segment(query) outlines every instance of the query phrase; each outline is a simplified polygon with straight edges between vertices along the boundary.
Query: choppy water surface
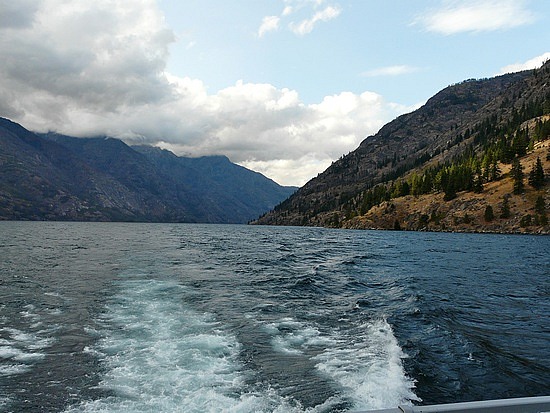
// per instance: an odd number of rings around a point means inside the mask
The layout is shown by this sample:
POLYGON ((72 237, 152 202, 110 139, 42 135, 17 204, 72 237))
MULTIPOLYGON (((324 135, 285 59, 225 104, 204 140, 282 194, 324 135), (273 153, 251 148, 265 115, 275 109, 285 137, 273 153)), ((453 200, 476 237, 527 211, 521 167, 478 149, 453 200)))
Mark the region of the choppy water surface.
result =
POLYGON ((335 412, 394 407, 402 403, 438 403, 550 394, 550 237, 324 230, 309 228, 143 224, 0 222, 0 411, 131 412, 181 411, 186 412, 335 412))

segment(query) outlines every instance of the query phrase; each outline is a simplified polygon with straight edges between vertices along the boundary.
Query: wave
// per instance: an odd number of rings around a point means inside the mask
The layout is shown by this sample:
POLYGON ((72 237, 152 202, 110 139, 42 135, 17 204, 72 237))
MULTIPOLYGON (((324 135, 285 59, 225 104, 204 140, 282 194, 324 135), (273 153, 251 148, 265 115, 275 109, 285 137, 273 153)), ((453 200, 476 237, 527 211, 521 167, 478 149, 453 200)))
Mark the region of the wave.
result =
POLYGON ((349 337, 350 332, 344 332, 337 329, 327 334, 321 333, 317 327, 289 318, 284 318, 277 322, 266 325, 264 329, 272 335, 271 343, 275 351, 290 355, 310 355, 316 369, 329 380, 338 383, 340 388, 338 392, 343 400, 354 409, 377 409, 386 408, 419 400, 414 391, 414 381, 406 375, 402 361, 406 356, 399 345, 391 327, 384 318, 364 324, 353 330, 356 337, 349 337))
MULTIPOLYGON (((4 327, 0 329, 0 384, 4 378, 9 381, 13 380, 14 376, 18 376, 27 373, 32 370, 35 365, 45 359, 46 355, 46 350, 54 343, 55 339, 50 336, 51 330, 27 331, 11 327, 4 327)), ((0 410, 8 409, 13 402, 11 395, 6 395, 0 394, 0 410)), ((25 318, 25 313, 21 315, 25 318)))
POLYGON ((339 383, 347 397, 351 399, 354 409, 379 409, 393 407, 399 404, 408 404, 412 401, 420 401, 414 392, 414 381, 406 375, 402 361, 406 356, 399 345, 390 325, 385 319, 380 319, 364 324, 360 329, 361 333, 354 339, 348 338, 345 347, 336 346, 328 349, 316 357, 318 369, 339 383))
POLYGON ((70 407, 66 412, 131 412, 160 411, 213 412, 225 411, 240 412, 264 411, 283 412, 298 411, 291 401, 280 396, 273 389, 249 390, 245 382, 249 375, 239 358, 241 346, 234 336, 221 325, 212 314, 196 311, 186 306, 181 298, 184 287, 170 281, 146 280, 131 280, 123 283, 119 292, 108 306, 101 320, 104 330, 98 333, 103 336, 95 346, 86 350, 98 357, 105 371, 100 386, 109 396, 70 407))
MULTIPOLYGON (((55 339, 50 336, 52 329, 35 331, 30 330, 26 331, 11 327, 0 328, 0 377, 5 376, 10 376, 24 373, 30 370, 35 363, 41 360, 46 356, 45 350, 52 345, 55 339)), ((30 312, 30 306, 26 306, 26 309, 20 313, 22 317, 32 318, 34 322, 39 319, 39 315, 30 312)), ((40 326, 42 322, 35 322, 32 326, 40 326)))
POLYGON ((328 412, 344 404, 355 409, 387 407, 417 399, 413 392, 414 382, 406 377, 401 362, 404 356, 387 321, 381 320, 366 325, 350 346, 350 337, 341 337, 339 332, 323 333, 316 326, 287 317, 275 322, 265 324, 261 327, 270 338, 274 352, 308 358, 319 376, 334 384, 339 390, 328 396, 315 406, 303 407, 299 401, 281 392, 283 388, 258 379, 258 372, 251 371, 241 356, 243 348, 234 334, 211 313, 197 311, 185 304, 186 287, 172 281, 156 280, 123 280, 118 286, 118 293, 110 299, 99 321, 101 327, 96 345, 85 349, 99 359, 104 372, 99 386, 105 396, 95 400, 85 401, 65 412, 133 412, 156 411, 215 412, 221 411, 242 412, 262 411, 267 412, 328 412))

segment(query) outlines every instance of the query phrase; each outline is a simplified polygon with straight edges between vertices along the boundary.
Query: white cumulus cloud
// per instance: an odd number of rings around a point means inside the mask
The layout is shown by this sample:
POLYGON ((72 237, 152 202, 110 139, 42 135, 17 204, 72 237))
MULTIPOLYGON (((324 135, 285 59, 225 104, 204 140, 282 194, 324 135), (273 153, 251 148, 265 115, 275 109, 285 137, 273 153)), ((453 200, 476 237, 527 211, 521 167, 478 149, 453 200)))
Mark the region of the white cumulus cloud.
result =
POLYGON ((541 67, 543 63, 550 59, 550 52, 546 52, 546 53, 528 60, 523 63, 516 63, 508 65, 500 69, 500 72, 496 75, 499 75, 533 69, 541 67))
POLYGON ((287 6, 283 9, 282 16, 287 16, 291 14, 294 10, 295 9, 291 6, 287 6))
POLYGON ((280 182, 286 182, 290 185, 300 186, 304 184, 313 177, 330 166, 333 161, 331 157, 319 157, 312 154, 306 154, 301 157, 296 159, 282 159, 269 161, 253 160, 244 161, 240 163, 244 167, 261 173, 267 176, 277 176, 280 182))
POLYGON ((277 16, 267 16, 263 18, 262 23, 259 29, 258 30, 258 36, 261 37, 264 35, 268 32, 273 31, 278 29, 280 18, 277 16))
MULTIPOLYGON (((331 161, 356 148, 367 135, 375 133, 382 125, 408 109, 385 101, 380 95, 368 92, 359 95, 347 92, 327 97, 317 104, 306 104, 301 101, 297 91, 268 84, 238 82, 215 93, 209 92, 202 80, 172 75, 166 71, 169 45, 175 40, 174 34, 167 26, 155 0, 100 0, 92 2, 61 0, 21 0, 2 10, 2 18, 13 23, 0 26, 0 116, 7 117, 34 131, 53 131, 76 136, 108 135, 121 138, 130 143, 147 143, 171 149, 180 155, 201 155, 226 154, 232 161, 260 171, 281 184, 300 185, 326 168, 331 161)), ((324 18, 329 18, 333 12, 327 12, 324 18)))
POLYGON ((535 15, 527 8, 526 1, 522 0, 477 0, 457 1, 445 1, 443 7, 420 14, 413 23, 423 26, 429 31, 446 35, 450 35, 463 32, 479 32, 509 29, 531 23, 535 20, 535 15))
POLYGON ((298 17, 299 12, 302 18, 297 21, 293 20, 287 24, 288 29, 295 34, 301 36, 311 33, 319 22, 327 22, 336 18, 341 14, 341 8, 336 4, 327 4, 326 0, 285 0, 286 5, 283 10, 280 16, 265 16, 258 30, 258 37, 262 37, 268 32, 277 30, 280 24, 283 19, 287 20, 293 16, 298 17))
POLYGON ((416 72, 421 69, 416 67, 407 65, 393 65, 391 66, 381 67, 366 71, 361 74, 364 77, 393 76, 397 76, 416 72))
POLYGON ((310 33, 318 22, 326 22, 338 17, 341 12, 341 9, 335 6, 328 6, 322 10, 315 13, 311 18, 305 19, 298 23, 291 22, 289 26, 292 31, 296 34, 300 35, 304 35, 310 33))

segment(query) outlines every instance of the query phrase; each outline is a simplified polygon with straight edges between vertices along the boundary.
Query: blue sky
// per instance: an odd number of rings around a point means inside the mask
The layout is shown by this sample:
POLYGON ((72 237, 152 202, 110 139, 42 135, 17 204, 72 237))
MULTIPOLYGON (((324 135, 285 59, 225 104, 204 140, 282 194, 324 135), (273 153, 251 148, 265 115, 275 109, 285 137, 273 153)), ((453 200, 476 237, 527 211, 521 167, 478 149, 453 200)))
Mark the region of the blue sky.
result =
POLYGON ((202 79, 212 93, 241 79, 245 82, 272 84, 277 87, 295 89, 304 103, 319 103, 325 96, 347 91, 358 93, 368 90, 382 94, 386 99, 408 105, 424 101, 445 86, 465 79, 495 76, 505 66, 526 61, 549 51, 550 35, 549 20, 550 4, 546 1, 419 1, 403 0, 381 1, 282 1, 278 0, 202 1, 161 0, 160 7, 165 13, 167 22, 179 39, 172 45, 168 68, 172 73, 202 79), (430 27, 438 13, 458 14, 465 7, 471 7, 471 19, 478 13, 480 22, 457 22, 455 27, 430 27), (335 10, 326 20, 318 20, 307 33, 297 32, 296 25, 327 9, 335 10), (267 24, 261 33, 263 18, 276 17, 276 26, 267 24), (283 16, 284 8, 294 8, 292 13, 283 16))
POLYGON ((5 61, 0 67, 0 114, 36 131, 53 130, 78 136, 104 134, 124 139, 129 143, 151 143, 189 157, 222 153, 235 162, 258 171, 282 184, 302 185, 398 115, 413 110, 438 91, 452 83, 535 67, 550 56, 550 3, 546 0, 406 0, 233 0, 105 0, 89 2, 74 0, 0 0, 0 53, 5 61))

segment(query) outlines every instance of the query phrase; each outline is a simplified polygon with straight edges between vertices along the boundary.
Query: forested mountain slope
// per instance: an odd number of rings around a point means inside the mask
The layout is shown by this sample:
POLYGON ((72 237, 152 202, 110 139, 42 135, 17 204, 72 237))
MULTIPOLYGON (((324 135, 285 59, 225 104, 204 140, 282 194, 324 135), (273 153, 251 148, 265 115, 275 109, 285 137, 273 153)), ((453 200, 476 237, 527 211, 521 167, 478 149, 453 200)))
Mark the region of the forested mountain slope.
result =
MULTIPOLYGON (((544 116, 550 114, 550 62, 546 62, 540 69, 521 72, 480 80, 469 80, 445 88, 416 111, 401 116, 384 126, 376 135, 366 138, 356 150, 336 161, 324 172, 310 181, 292 196, 255 222, 264 224, 386 228, 387 224, 380 224, 374 219, 360 221, 357 217, 366 215, 372 208, 401 197, 410 196, 416 197, 441 195, 445 202, 474 193, 483 193, 486 186, 498 180, 511 178, 506 172, 514 160, 520 160, 537 147, 545 162, 544 142, 548 137, 549 119, 544 116)), ((547 197, 546 186, 537 189, 546 203, 547 197)), ((406 228, 411 229, 429 228, 420 224, 406 228)), ((453 230, 452 225, 439 229, 453 230)), ((395 227, 402 226, 397 219, 395 227)), ((416 213, 412 208, 407 213, 416 213)), ((518 210, 518 214, 528 213, 518 210)))

